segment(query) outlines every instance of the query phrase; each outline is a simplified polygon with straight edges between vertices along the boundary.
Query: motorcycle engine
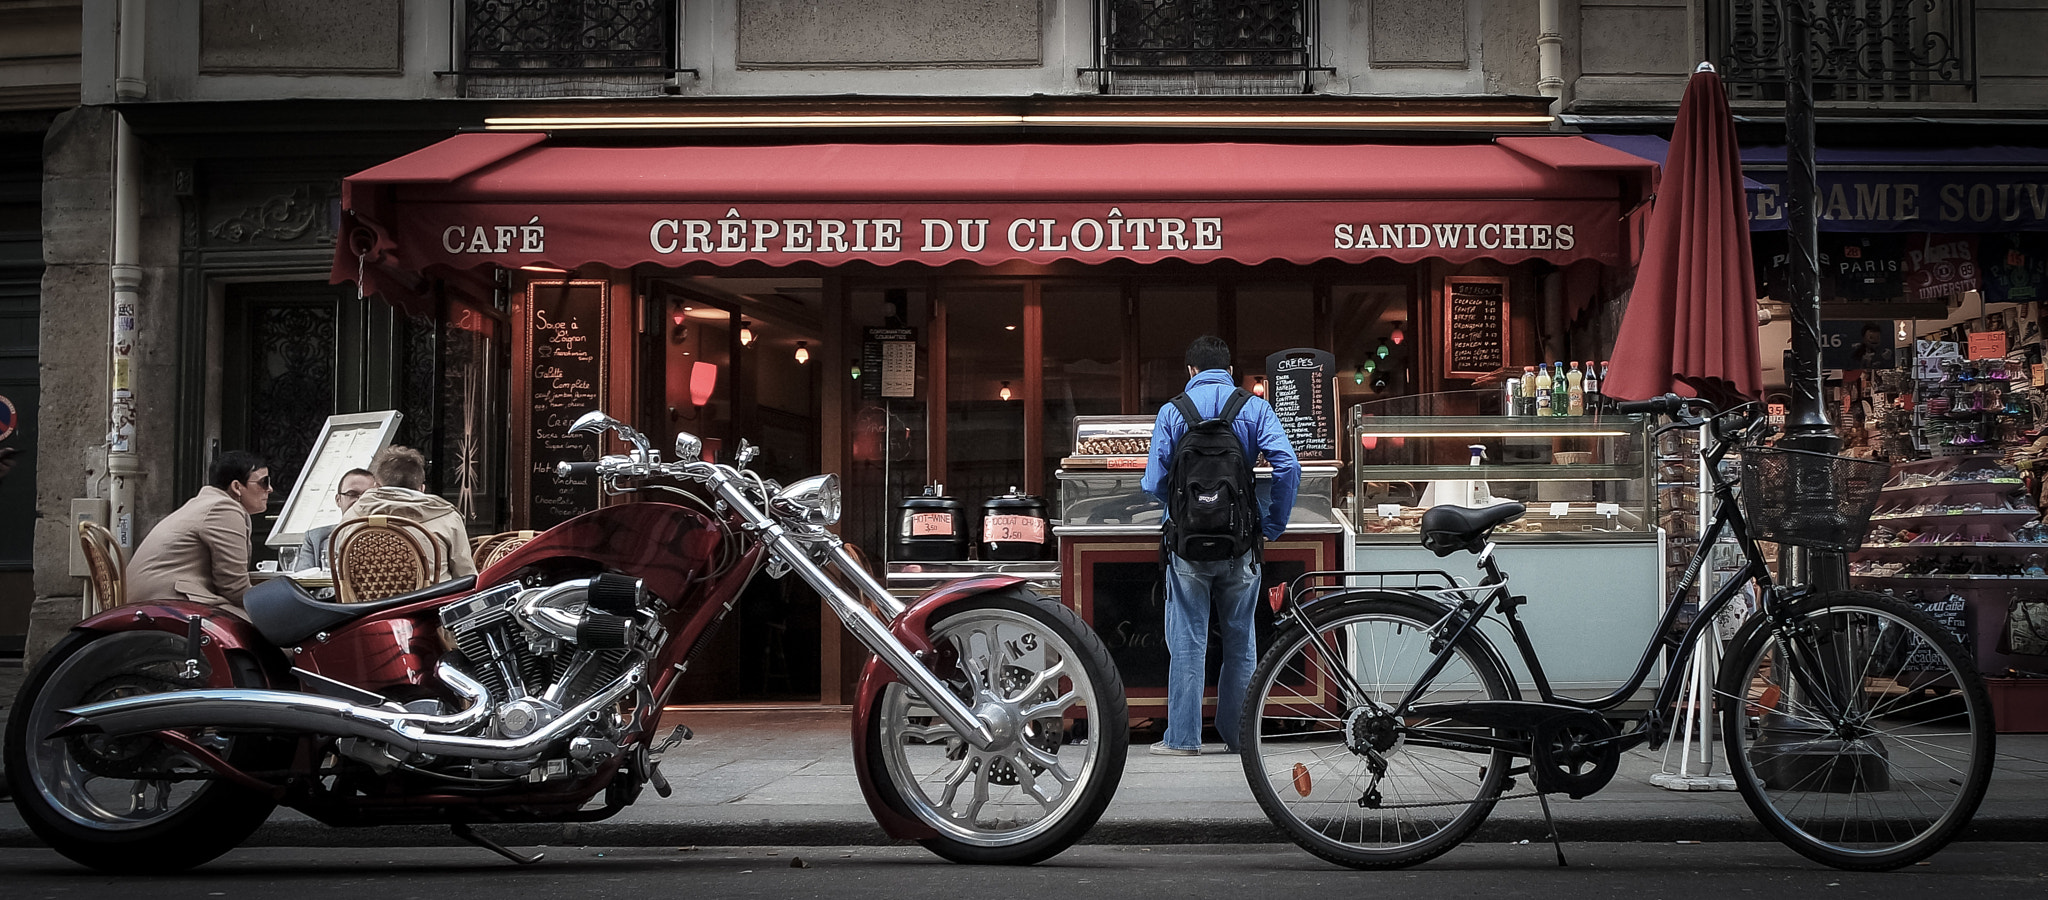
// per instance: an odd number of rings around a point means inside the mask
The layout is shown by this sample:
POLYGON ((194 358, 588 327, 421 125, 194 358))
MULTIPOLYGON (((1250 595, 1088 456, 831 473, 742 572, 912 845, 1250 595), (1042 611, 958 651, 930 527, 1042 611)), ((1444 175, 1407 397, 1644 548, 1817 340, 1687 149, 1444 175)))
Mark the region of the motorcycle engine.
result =
MULTIPOLYGON (((481 737, 515 740, 533 734, 619 677, 632 657, 659 640, 657 619, 644 607, 646 595, 639 579, 608 574, 535 587, 512 583, 479 593, 442 609, 441 622, 465 660, 459 665, 487 689, 492 711, 481 737)), ((604 755, 603 748, 616 745, 620 723, 605 717, 579 731, 570 744, 585 757, 604 755)), ((530 776, 541 759, 488 763, 478 767, 498 776, 530 776)), ((544 770, 539 781, 568 769, 559 763, 544 770)))

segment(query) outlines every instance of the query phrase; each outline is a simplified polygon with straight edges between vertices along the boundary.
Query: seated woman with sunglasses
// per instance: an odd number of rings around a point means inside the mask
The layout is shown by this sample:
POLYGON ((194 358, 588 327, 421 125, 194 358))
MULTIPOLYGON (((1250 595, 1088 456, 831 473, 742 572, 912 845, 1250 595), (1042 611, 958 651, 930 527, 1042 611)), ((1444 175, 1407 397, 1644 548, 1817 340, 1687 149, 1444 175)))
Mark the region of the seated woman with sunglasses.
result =
POLYGON ((181 599, 238 609, 250 585, 251 514, 265 509, 272 488, 266 460, 246 451, 228 451, 215 460, 209 471, 209 483, 191 500, 156 525, 138 547, 127 567, 125 596, 130 603, 166 599, 181 599))

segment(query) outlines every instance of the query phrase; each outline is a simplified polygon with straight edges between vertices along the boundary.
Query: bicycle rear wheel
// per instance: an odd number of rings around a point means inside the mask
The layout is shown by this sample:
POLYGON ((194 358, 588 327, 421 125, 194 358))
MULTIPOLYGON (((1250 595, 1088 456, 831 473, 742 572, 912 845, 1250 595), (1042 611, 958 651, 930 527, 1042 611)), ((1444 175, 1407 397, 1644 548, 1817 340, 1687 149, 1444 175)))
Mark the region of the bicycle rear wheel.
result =
POLYGON ((1844 591, 1795 600, 1787 612, 1790 628, 1777 628, 1760 616, 1741 630, 1719 680, 1726 750, 1739 791, 1756 816, 1782 842, 1811 859, 1845 870, 1886 870, 1908 865, 1939 851, 1967 825, 1984 796, 1992 769, 1995 737, 1988 693, 1969 656, 1941 624, 1902 601, 1871 593, 1844 591))
MULTIPOLYGON (((1434 858, 1460 843, 1484 821, 1507 782, 1510 754, 1448 748, 1440 739, 1460 731, 1485 735, 1485 729, 1460 729, 1455 722, 1388 715, 1433 661, 1431 624, 1443 617, 1441 608, 1402 598, 1381 597, 1336 603, 1311 613, 1314 635, 1297 622, 1282 630, 1254 673, 1243 713, 1239 744, 1250 788, 1269 817, 1310 853, 1337 864, 1363 869, 1408 866, 1434 858), (1416 729, 1432 729, 1437 741, 1416 729)), ((1511 689, 1486 645, 1470 637, 1456 646, 1445 668, 1418 703, 1511 698, 1511 689)))

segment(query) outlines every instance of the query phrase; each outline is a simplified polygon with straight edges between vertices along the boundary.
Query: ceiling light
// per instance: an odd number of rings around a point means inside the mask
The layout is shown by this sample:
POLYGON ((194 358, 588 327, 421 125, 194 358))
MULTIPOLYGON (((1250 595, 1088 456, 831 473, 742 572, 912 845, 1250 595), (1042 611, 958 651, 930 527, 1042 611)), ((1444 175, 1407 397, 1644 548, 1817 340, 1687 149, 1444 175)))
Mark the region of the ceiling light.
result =
POLYGON ((796 350, 794 355, 795 359, 799 364, 806 364, 810 358, 810 354, 806 347, 806 341, 798 341, 796 350))
POLYGON ((1000 399, 1004 401, 1009 401, 1012 397, 1012 392, 1008 381, 1003 381, 999 394, 1000 399))
POLYGON ((743 347, 748 347, 755 341, 755 335, 751 328, 750 322, 742 319, 739 334, 739 341, 743 347))

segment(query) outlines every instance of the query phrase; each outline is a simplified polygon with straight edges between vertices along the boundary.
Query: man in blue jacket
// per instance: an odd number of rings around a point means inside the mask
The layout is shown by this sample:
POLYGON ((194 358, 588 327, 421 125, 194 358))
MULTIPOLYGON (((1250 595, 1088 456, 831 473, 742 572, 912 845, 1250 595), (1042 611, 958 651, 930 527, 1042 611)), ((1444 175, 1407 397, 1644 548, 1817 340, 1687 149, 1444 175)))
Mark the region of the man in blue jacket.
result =
MULTIPOLYGON (((1169 654, 1167 727, 1162 741, 1151 745, 1152 754, 1191 757, 1200 753, 1206 648, 1212 608, 1221 632, 1216 728, 1230 752, 1237 752, 1239 714, 1256 660, 1254 614, 1259 585, 1256 547, 1230 560, 1190 561, 1169 553, 1166 574, 1165 636, 1169 654)), ((1300 469, 1293 448, 1270 404, 1254 396, 1241 409, 1232 425, 1250 460, 1262 452, 1272 469, 1271 493, 1261 515, 1262 540, 1277 540, 1285 530, 1298 488, 1300 469)), ((1220 338, 1204 335, 1190 344, 1185 357, 1190 377, 1185 391, 1201 415, 1219 416, 1236 386, 1230 367, 1231 351, 1220 338)), ((1143 488, 1171 509, 1167 494, 1173 450, 1189 426, 1177 408, 1170 402, 1157 413, 1143 488)))

